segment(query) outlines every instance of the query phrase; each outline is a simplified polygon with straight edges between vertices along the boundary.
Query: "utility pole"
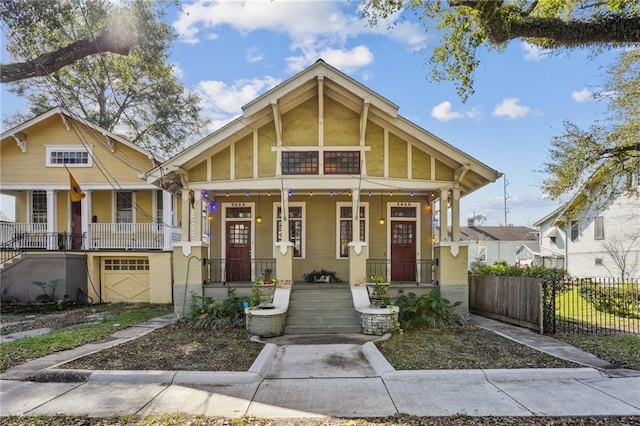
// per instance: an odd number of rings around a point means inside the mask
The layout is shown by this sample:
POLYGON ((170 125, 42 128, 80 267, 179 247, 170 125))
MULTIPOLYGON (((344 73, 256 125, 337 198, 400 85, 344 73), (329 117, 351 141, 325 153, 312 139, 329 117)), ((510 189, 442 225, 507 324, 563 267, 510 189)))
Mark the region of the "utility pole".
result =
POLYGON ((507 192, 507 187, 509 183, 505 175, 503 175, 504 187, 504 226, 508 226, 507 216, 509 212, 509 210, 507 206, 507 201, 509 197, 508 193, 507 192))

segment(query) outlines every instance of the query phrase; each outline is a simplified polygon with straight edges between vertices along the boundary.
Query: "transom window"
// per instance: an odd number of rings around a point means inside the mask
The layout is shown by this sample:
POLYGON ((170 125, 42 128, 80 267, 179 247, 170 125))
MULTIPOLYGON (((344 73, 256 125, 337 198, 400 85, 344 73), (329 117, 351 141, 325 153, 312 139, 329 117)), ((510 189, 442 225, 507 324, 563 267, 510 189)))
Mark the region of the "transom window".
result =
POLYGON ((391 217, 398 218, 404 218, 402 217, 411 218, 415 218, 416 216, 416 208, 414 207, 392 207, 391 210, 391 217))
POLYGON ((133 192, 129 191, 117 191, 116 194, 116 223, 133 223, 133 192))
POLYGON ((32 192, 32 208, 31 223, 40 223, 47 224, 47 196, 46 191, 42 190, 36 190, 32 192))
POLYGON ((318 152, 312 151, 286 151, 282 153, 282 174, 318 174, 318 152))
POLYGON ((326 151, 324 154, 324 174, 360 174, 360 152, 346 151, 348 152, 336 151, 326 151))
POLYGON ((105 270, 116 271, 149 271, 149 260, 145 258, 146 259, 104 259, 104 266, 105 270))
POLYGON ((46 162, 47 167, 62 167, 66 166, 75 167, 91 167, 92 163, 91 154, 87 148, 80 146, 47 146, 46 149, 47 153, 46 162))

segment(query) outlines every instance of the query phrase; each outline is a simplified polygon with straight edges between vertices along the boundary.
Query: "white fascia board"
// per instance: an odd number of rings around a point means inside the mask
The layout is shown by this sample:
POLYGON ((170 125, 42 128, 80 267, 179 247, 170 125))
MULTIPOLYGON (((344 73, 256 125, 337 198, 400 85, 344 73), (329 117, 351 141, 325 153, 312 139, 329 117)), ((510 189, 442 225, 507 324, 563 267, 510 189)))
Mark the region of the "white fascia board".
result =
POLYGON ((344 177, 328 178, 324 176, 306 176, 294 175, 281 178, 237 179, 230 181, 195 182, 189 183, 189 189, 198 190, 205 189, 215 191, 235 191, 242 192, 247 191, 283 189, 299 190, 332 191, 359 189, 363 192, 393 191, 400 195, 408 195, 405 191, 429 191, 443 189, 450 189, 454 186, 450 181, 422 181, 403 179, 367 178, 360 183, 358 177, 344 177))
POLYGON ((248 103, 242 107, 244 114, 249 116, 269 106, 272 102, 280 99, 284 96, 312 79, 316 79, 321 76, 334 82, 350 91, 361 98, 370 100, 371 104, 393 117, 397 116, 398 106, 376 93, 367 88, 323 61, 319 60, 315 64, 286 80, 256 99, 248 103))
POLYGON ((398 115, 397 119, 392 121, 391 124, 420 141, 424 141, 427 137, 433 144, 431 147, 443 155, 452 159, 459 164, 464 165, 470 165, 471 170, 488 180, 494 182, 500 178, 503 174, 474 158, 435 135, 403 117, 398 115))
MULTIPOLYGON (((100 184, 88 184, 84 183, 80 185, 82 190, 140 190, 157 189, 157 187, 153 185, 144 183, 120 183, 117 187, 107 184, 102 183, 100 184)), ((44 184, 16 184, 2 185, 1 190, 3 191, 15 191, 38 190, 54 190, 69 191, 69 183, 44 184)))
POLYGON ((156 159, 161 162, 165 159, 154 154, 131 142, 125 138, 100 127, 95 124, 90 122, 83 118, 77 116, 60 107, 56 107, 17 126, 2 133, 0 138, 4 139, 27 129, 40 122, 47 120, 53 116, 61 114, 66 116, 70 119, 77 121, 83 125, 92 129, 104 136, 114 140, 126 146, 143 154, 152 160, 156 159))

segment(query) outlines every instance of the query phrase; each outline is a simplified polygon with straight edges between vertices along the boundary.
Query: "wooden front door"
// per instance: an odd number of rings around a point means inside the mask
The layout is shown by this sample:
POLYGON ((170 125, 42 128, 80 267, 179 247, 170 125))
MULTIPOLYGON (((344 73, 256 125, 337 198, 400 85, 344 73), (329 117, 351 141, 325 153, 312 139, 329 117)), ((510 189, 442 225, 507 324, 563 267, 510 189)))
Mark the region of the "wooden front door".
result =
POLYGON ((77 201, 75 202, 71 202, 71 249, 76 250, 82 249, 82 228, 81 201, 77 201))
POLYGON ((391 221, 391 281, 415 281, 416 277, 416 223, 412 221, 391 221))
POLYGON ((251 221, 232 221, 226 223, 226 281, 230 282, 245 281, 251 281, 251 221))

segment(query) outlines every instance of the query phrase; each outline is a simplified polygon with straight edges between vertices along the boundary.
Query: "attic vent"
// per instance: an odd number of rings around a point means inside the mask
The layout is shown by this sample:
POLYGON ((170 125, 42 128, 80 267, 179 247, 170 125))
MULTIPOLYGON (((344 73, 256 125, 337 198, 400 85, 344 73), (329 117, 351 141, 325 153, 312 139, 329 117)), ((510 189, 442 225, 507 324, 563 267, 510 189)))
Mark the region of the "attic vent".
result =
POLYGON ((603 259, 601 258, 595 258, 595 265, 598 266, 602 266, 603 264, 603 259))

